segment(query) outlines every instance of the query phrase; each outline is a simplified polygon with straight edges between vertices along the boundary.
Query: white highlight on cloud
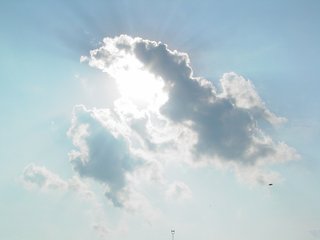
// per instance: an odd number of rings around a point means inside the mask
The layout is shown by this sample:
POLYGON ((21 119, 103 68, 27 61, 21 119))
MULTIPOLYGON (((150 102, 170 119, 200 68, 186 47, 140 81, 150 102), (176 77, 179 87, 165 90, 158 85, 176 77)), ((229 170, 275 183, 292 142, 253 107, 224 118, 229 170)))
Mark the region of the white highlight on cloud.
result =
POLYGON ((246 80, 244 77, 240 76, 235 73, 231 72, 232 73, 225 73, 220 80, 221 85, 223 90, 222 95, 224 95, 223 97, 229 98, 237 107, 241 108, 248 109, 253 116, 258 117, 264 118, 264 119, 272 124, 280 124, 286 122, 285 118, 277 116, 268 109, 267 108, 256 91, 255 88, 250 80, 246 80))

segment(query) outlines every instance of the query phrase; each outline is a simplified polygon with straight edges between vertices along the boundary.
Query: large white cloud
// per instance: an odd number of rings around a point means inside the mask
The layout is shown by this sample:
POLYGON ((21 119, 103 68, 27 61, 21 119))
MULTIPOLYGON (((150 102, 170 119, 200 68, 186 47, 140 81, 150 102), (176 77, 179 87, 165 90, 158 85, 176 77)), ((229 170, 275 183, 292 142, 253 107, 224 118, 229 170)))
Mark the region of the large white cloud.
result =
MULTIPOLYGON (((184 200, 192 197, 192 190, 182 182, 173 181, 170 185, 164 175, 167 167, 188 164, 192 167, 198 165, 207 166, 211 164, 217 167, 232 169, 241 180, 263 184, 278 181, 282 177, 270 169, 269 165, 288 161, 299 157, 295 150, 284 143, 274 140, 260 127, 267 123, 273 125, 284 123, 286 119, 278 116, 267 108, 257 92, 252 82, 235 73, 225 73, 220 80, 220 86, 216 88, 213 83, 203 78, 194 76, 188 54, 168 49, 167 44, 124 35, 113 38, 105 38, 100 47, 91 51, 89 56, 82 56, 80 60, 102 71, 115 80, 120 96, 113 104, 113 108, 88 108, 82 105, 74 106, 71 126, 68 132, 75 148, 69 155, 72 166, 81 178, 90 178, 105 186, 105 195, 115 206, 123 208, 130 212, 141 212, 149 221, 157 215, 148 198, 143 193, 142 186, 151 182, 156 182, 165 186, 167 198, 184 200)), ((43 189, 54 189, 69 190, 90 196, 91 191, 82 185, 82 181, 78 177, 65 181, 42 166, 28 165, 23 174, 23 179, 25 184, 43 189)), ((94 227, 102 237, 106 236, 109 230, 96 221, 94 227)))
MULTIPOLYGON (((243 166, 250 168, 264 164, 280 162, 293 159, 298 156, 294 149, 281 142, 274 141, 259 127, 259 123, 267 122, 272 125, 284 122, 286 118, 278 117, 269 110, 259 96, 251 82, 243 77, 233 73, 224 74, 220 81, 222 90, 218 92, 213 84, 205 79, 193 76, 190 60, 187 54, 171 50, 163 43, 122 35, 114 38, 105 38, 100 48, 91 51, 89 57, 82 57, 82 61, 88 61, 90 66, 98 68, 115 78, 118 76, 117 72, 124 72, 134 68, 151 73, 154 79, 160 79, 163 83, 163 87, 159 89, 159 94, 165 94, 166 98, 158 107, 157 111, 146 108, 142 111, 149 118, 135 126, 131 125, 132 129, 136 129, 151 148, 156 149, 151 139, 155 139, 155 132, 166 131, 162 126, 153 124, 158 121, 151 121, 150 117, 154 111, 158 113, 157 118, 165 121, 174 128, 185 129, 189 132, 184 139, 180 139, 175 145, 185 144, 188 138, 193 138, 189 142, 187 150, 191 152, 195 162, 203 161, 224 163, 239 169, 244 169, 243 166)), ((127 83, 136 82, 139 86, 136 75, 127 75, 127 83)), ((172 139, 167 139, 175 141, 181 135, 172 135, 172 139)), ((147 87, 141 84, 140 88, 147 87)), ((151 75, 149 81, 153 81, 151 75)))
MULTIPOLYGON (((162 174, 166 164, 171 161, 177 161, 203 165, 210 164, 234 169, 237 176, 243 179, 264 184, 280 177, 271 171, 264 171, 264 165, 282 162, 298 157, 296 151, 284 143, 275 141, 260 128, 258 124, 267 122, 272 125, 284 122, 285 118, 279 117, 268 109, 253 86, 252 82, 234 73, 225 73, 220 80, 221 88, 216 88, 213 83, 203 78, 193 76, 190 60, 187 54, 171 50, 163 43, 122 35, 114 38, 105 38, 100 48, 90 51, 90 56, 80 58, 91 66, 100 69, 114 79, 119 89, 120 95, 111 109, 89 109, 82 105, 74 106, 72 122, 68 134, 76 148, 70 152, 70 159, 74 169, 81 177, 90 178, 102 183, 106 188, 105 196, 116 206, 132 210, 136 205, 132 199, 144 198, 136 189, 141 181, 150 180, 167 183, 162 174)), ((66 187, 64 182, 40 168, 28 167, 25 176, 42 186, 53 188, 66 187)), ((177 184, 168 188, 172 194, 183 189, 188 192, 186 187, 177 184)))

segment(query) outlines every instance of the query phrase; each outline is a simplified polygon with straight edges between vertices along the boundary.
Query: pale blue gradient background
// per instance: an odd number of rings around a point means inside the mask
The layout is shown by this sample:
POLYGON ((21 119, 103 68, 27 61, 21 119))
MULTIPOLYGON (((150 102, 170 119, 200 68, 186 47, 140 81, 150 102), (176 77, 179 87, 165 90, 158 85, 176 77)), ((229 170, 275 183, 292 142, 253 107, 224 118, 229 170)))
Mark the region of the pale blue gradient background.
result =
MULTIPOLYGON (((105 93, 98 88, 87 91, 77 76, 101 83, 102 74, 79 62, 80 56, 97 47, 104 36, 112 37, 123 33, 167 43, 170 48, 189 53, 194 73, 216 82, 224 72, 233 71, 250 79, 269 108, 279 115, 288 118, 288 123, 270 132, 276 139, 282 140, 296 148, 302 160, 275 167, 285 179, 283 183, 270 189, 266 187, 252 187, 239 183, 233 174, 212 169, 187 169, 175 170, 168 173, 169 178, 184 180, 194 191, 194 201, 184 203, 159 205, 168 220, 151 226, 138 216, 128 216, 106 204, 107 221, 110 227, 118 227, 120 218, 127 218, 129 235, 120 236, 116 239, 169 239, 172 225, 177 229, 176 239, 265 240, 307 240, 317 239, 310 234, 311 229, 320 229, 320 166, 319 153, 320 131, 320 96, 319 91, 320 59, 320 1, 312 1, 138 1, 23 1, 13 0, 0 2, 0 110, 0 159, 1 163, 0 186, 0 239, 20 240, 65 239, 99 239, 92 230, 87 212, 91 207, 74 195, 43 193, 24 189, 19 181, 19 176, 26 165, 32 162, 42 165, 66 178, 73 175, 67 155, 72 146, 66 135, 70 123, 72 107, 80 103, 92 107, 109 107, 117 94, 113 83, 105 87, 105 93)), ((147 193, 152 200, 157 203, 157 197, 150 188, 147 193)))

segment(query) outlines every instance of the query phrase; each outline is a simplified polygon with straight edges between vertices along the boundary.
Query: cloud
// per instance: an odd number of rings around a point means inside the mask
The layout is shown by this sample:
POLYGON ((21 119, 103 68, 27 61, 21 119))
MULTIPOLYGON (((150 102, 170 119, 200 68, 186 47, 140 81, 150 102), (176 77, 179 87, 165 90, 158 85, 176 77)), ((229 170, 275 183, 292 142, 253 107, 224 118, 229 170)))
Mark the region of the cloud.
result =
MULTIPOLYGON (((113 109, 89 109, 82 105, 74 106, 72 122, 68 134, 76 148, 70 152, 71 164, 80 177, 95 179, 106 187, 105 195, 115 206, 133 209, 130 199, 139 195, 136 188, 140 181, 146 180, 143 174, 151 180, 164 182, 162 174, 164 165, 178 156, 184 162, 195 164, 213 164, 232 168, 240 178, 264 183, 275 179, 275 174, 265 172, 261 170, 264 165, 286 161, 297 157, 295 150, 281 142, 276 142, 258 126, 263 121, 272 125, 282 123, 285 119, 277 116, 269 110, 259 96, 252 83, 243 77, 233 73, 225 73, 220 80, 221 88, 219 93, 213 83, 203 78, 193 76, 190 60, 187 54, 170 49, 163 43, 123 35, 113 38, 105 38, 101 47, 90 51, 90 57, 81 57, 81 62, 87 61, 90 66, 98 68, 113 78, 119 87, 120 97, 115 101, 113 109), (143 97, 148 99, 142 105, 143 97)), ((71 186, 43 168, 31 166, 25 171, 25 178, 44 188, 66 188, 71 186)), ((169 194, 188 193, 188 188, 182 184, 176 183, 169 188, 169 194)))
POLYGON ((185 183, 177 181, 169 185, 169 186, 166 192, 166 195, 167 199, 176 200, 180 201, 192 198, 192 191, 185 183))
POLYGON ((39 189, 47 191, 53 190, 64 191, 68 191, 80 194, 84 199, 89 200, 93 200, 95 194, 90 190, 89 186, 79 179, 79 177, 75 176, 67 180, 62 179, 61 177, 54 173, 50 171, 44 166, 38 166, 32 163, 26 166, 21 176, 22 182, 26 188, 33 189, 39 189))
POLYGON ((99 223, 94 223, 96 224, 92 224, 94 225, 92 226, 94 230, 98 233, 100 238, 103 239, 107 239, 110 233, 110 231, 106 226, 99 223))
POLYGON ((250 112, 251 115, 258 119, 263 119, 267 121, 272 124, 280 124, 286 122, 286 119, 282 117, 278 117, 267 108, 256 91, 255 88, 250 80, 246 80, 244 77, 240 76, 235 73, 231 72, 232 73, 225 73, 220 80, 221 86, 223 90, 221 94, 221 97, 227 98, 239 108, 243 108, 250 112))
POLYGON ((67 133, 75 148, 68 154, 71 164, 78 176, 64 180, 44 167, 31 164, 24 169, 22 179, 25 186, 29 188, 75 192, 91 202, 94 206, 95 220, 93 227, 103 239, 107 238, 112 231, 105 226, 103 209, 88 185, 82 180, 89 178, 103 185, 105 189, 104 194, 114 206, 122 208, 131 213, 139 213, 149 222, 160 215, 143 192, 143 187, 149 184, 157 183, 168 188, 164 192, 165 198, 183 201, 192 198, 192 191, 185 183, 178 181, 169 184, 165 177, 166 169, 188 163, 191 167, 211 165, 232 170, 241 181, 262 184, 274 183, 281 180, 281 176, 270 169, 270 165, 281 163, 298 158, 296 151, 285 143, 272 139, 263 127, 266 123, 272 126, 284 123, 286 119, 278 116, 269 109, 260 97, 252 82, 233 72, 223 74, 217 87, 210 81, 201 77, 194 76, 189 55, 175 50, 170 50, 166 44, 125 35, 104 39, 99 48, 90 51, 90 56, 81 56, 80 61, 86 62, 92 67, 99 69, 107 75, 106 79, 113 78, 118 88, 119 96, 113 103, 112 108, 89 108, 83 105, 78 105, 73 108, 71 125, 67 133))
POLYGON ((116 113, 106 109, 99 109, 87 110, 84 106, 80 105, 74 107, 72 125, 68 132, 69 137, 71 137, 74 145, 78 148, 70 154, 71 162, 75 170, 82 177, 86 177, 91 178, 105 184, 108 188, 106 195, 113 203, 116 206, 121 207, 123 204, 123 191, 126 191, 127 179, 127 175, 135 169, 139 164, 140 159, 131 153, 129 147, 129 143, 124 136, 126 129, 117 119, 116 113))
POLYGON ((46 190, 66 190, 68 187, 68 183, 63 180, 57 175, 51 172, 44 167, 40 166, 37 166, 33 164, 29 164, 24 170, 22 176, 22 180, 26 187, 31 188, 38 188, 46 190))
POLYGON ((316 239, 320 239, 320 229, 314 229, 310 230, 310 233, 312 236, 313 237, 316 239))
POLYGON ((78 194, 82 198, 88 202, 89 202, 92 208, 92 212, 93 223, 92 228, 97 232, 101 239, 105 239, 110 231, 107 226, 105 219, 106 218, 103 211, 103 207, 97 199, 93 191, 90 190, 90 187, 76 176, 66 180, 63 179, 59 176, 50 171, 46 168, 42 166, 38 166, 34 164, 30 164, 26 166, 21 176, 20 176, 23 184, 26 188, 31 189, 38 189, 46 191, 54 191, 69 192, 78 194))
POLYGON ((281 176, 277 173, 269 170, 269 171, 264 169, 258 168, 254 166, 250 167, 241 167, 237 166, 236 168, 235 166, 235 173, 239 180, 245 183, 253 185, 256 184, 265 185, 277 183, 281 182, 283 180, 281 176))
MULTIPOLYGON (((203 78, 194 76, 188 55, 168 48, 166 44, 125 35, 113 38, 105 38, 100 48, 91 51, 89 57, 82 57, 81 61, 87 61, 90 66, 97 68, 108 74, 116 80, 120 72, 127 72, 131 74, 125 74, 127 83, 136 82, 137 88, 148 88, 144 83, 138 81, 135 72, 148 72, 150 81, 159 81, 163 83, 156 94, 163 96, 157 107, 153 109, 146 107, 142 109, 123 96, 117 101, 127 101, 135 107, 123 108, 120 116, 131 114, 130 120, 125 119, 128 128, 136 132, 148 148, 140 147, 144 152, 159 152, 159 137, 158 133, 162 131, 171 137, 166 142, 175 142, 171 145, 172 149, 185 149, 190 153, 191 163, 209 163, 228 166, 239 172, 243 170, 243 174, 250 173, 249 169, 260 168, 264 165, 278 163, 298 158, 296 151, 284 143, 275 141, 259 126, 264 122, 274 125, 286 122, 285 118, 278 116, 268 109, 253 86, 252 82, 235 73, 225 73, 220 80, 221 89, 219 93, 213 83, 203 78), (144 118, 135 117, 140 114, 147 116, 144 118), (170 128, 175 129, 171 133, 166 130, 170 128), (165 122, 160 126, 158 122, 165 122)), ((249 174, 249 179, 256 175, 256 181, 261 182, 262 175, 256 174, 249 174)), ((170 146, 162 142, 164 146, 170 146)))
POLYGON ((71 138, 76 149, 70 153, 70 159, 75 171, 82 177, 92 179, 102 184, 106 188, 105 196, 112 202, 114 206, 122 208, 131 213, 135 213, 139 212, 147 221, 151 221, 159 215, 152 206, 147 198, 136 189, 139 184, 141 179, 145 180, 160 181, 161 177, 159 166, 154 162, 141 158, 138 153, 134 153, 134 137, 137 132, 143 133, 145 131, 139 121, 143 121, 135 118, 133 122, 122 119, 124 116, 113 110, 107 109, 87 109, 84 105, 79 105, 74 107, 71 127, 68 132, 68 136, 71 138))

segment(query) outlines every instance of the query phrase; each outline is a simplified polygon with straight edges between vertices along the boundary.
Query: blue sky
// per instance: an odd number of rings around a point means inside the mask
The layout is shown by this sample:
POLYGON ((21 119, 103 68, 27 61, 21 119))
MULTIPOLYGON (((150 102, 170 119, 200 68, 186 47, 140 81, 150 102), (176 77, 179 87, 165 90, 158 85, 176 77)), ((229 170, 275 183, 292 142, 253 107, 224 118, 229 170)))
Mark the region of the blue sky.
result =
MULTIPOLYGON (((318 143, 320 134, 319 66, 320 4, 315 1, 92 1, 8 1, 0 3, 1 48, 0 65, 0 105, 2 112, 0 119, 0 158, 2 165, 0 179, 0 239, 24 239, 139 239, 144 238, 169 239, 171 227, 176 229, 176 239, 252 239, 311 240, 320 238, 320 207, 318 143), (148 79, 155 84, 159 83, 167 85, 166 91, 154 87, 167 101, 137 112, 128 107, 128 90, 133 104, 149 96, 153 85, 147 89, 139 79, 148 79), (134 60, 125 55, 117 44, 123 41, 134 60), (260 144, 268 149, 264 155, 259 143, 269 137, 273 142, 260 144), (205 88, 196 77, 202 77, 210 87, 205 88), (258 154, 254 157, 245 154, 250 148, 258 154), (223 122, 214 117, 218 115, 227 116, 223 122), (190 63, 186 62, 181 53, 187 53, 190 63), (125 67, 118 63, 119 59, 125 59, 125 67), (192 76, 186 74, 190 66, 193 72, 192 76), (136 59, 146 68, 137 67, 136 59), (227 139, 230 145, 225 145, 223 139, 227 139), (116 72, 110 65, 121 69, 116 72), (127 37, 115 38, 123 33, 127 37), (97 54, 89 53, 96 48, 97 54), (115 51, 107 50, 115 46, 115 51)), ((145 106, 152 100, 148 99, 141 106, 145 106)))

